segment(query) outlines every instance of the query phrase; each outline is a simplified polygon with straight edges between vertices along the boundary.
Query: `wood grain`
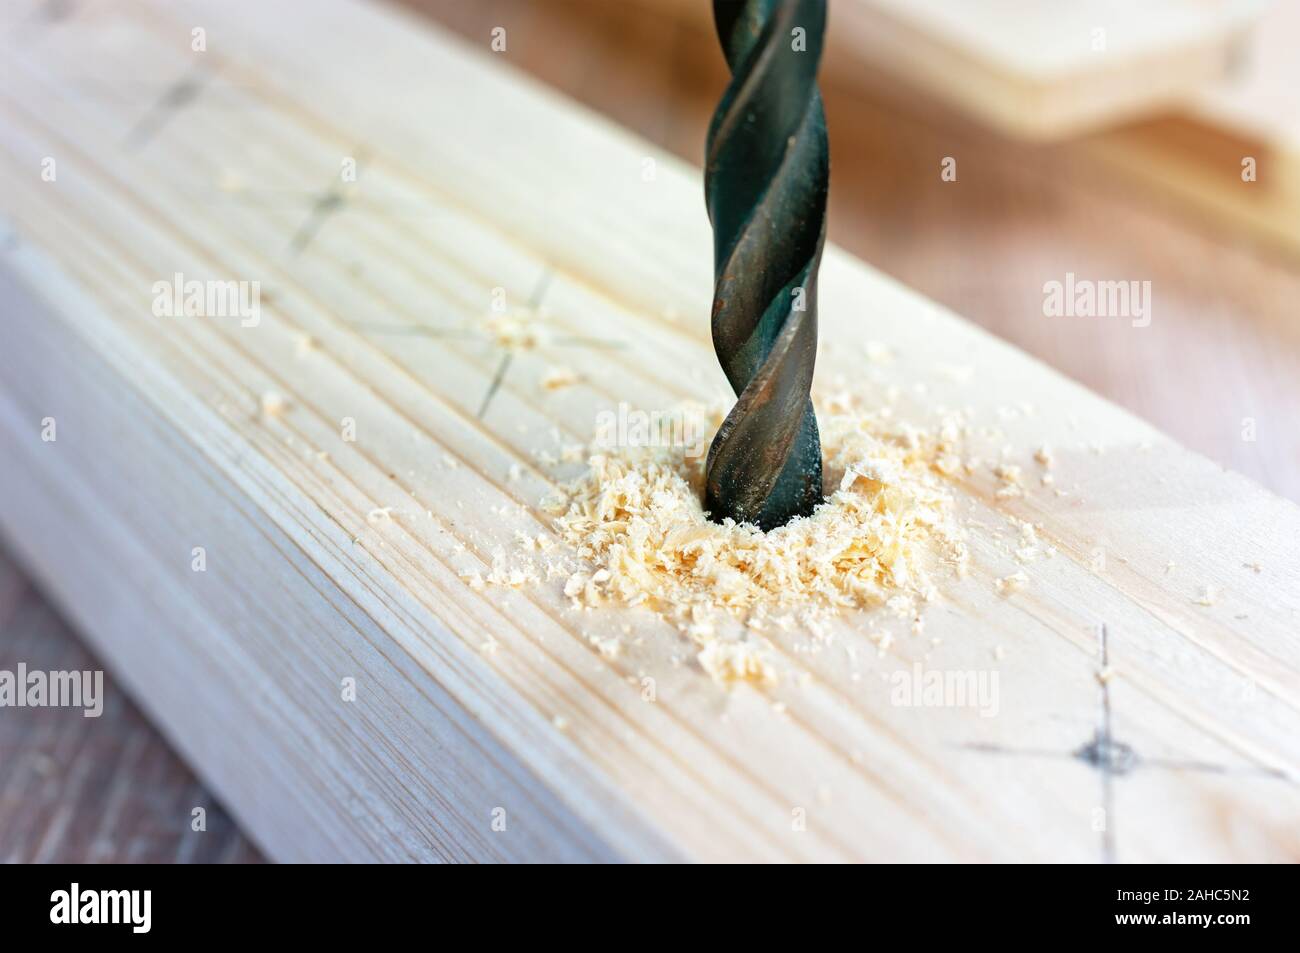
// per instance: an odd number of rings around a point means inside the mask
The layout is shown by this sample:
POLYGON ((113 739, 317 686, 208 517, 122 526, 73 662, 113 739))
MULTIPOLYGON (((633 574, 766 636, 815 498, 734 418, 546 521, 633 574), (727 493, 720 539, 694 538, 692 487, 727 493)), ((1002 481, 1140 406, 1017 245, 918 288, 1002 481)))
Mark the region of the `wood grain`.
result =
POLYGON ((1023 456, 1050 440, 1070 495, 995 501, 993 476, 979 473, 953 487, 972 526, 973 573, 946 586, 923 640, 904 636, 891 656, 853 661, 867 618, 838 626, 834 650, 816 652, 804 632, 780 640, 781 683, 723 691, 681 656, 680 637, 649 615, 608 610, 575 617, 555 585, 478 593, 463 577, 544 524, 536 503, 557 478, 535 456, 589 433, 596 410, 620 399, 652 408, 721 388, 704 327, 712 277, 696 172, 518 76, 501 62, 379 8, 332 0, 306 21, 257 3, 94 6, 23 47, 10 44, 11 80, 0 94, 0 173, 33 185, 3 198, 14 232, 0 274, 12 348, 4 351, 0 435, 8 459, 0 519, 23 554, 273 857, 416 859, 1294 859, 1300 664, 1291 635, 1300 606, 1297 508, 1177 447, 1140 422, 834 248, 824 265, 822 377, 904 388, 898 412, 924 420, 940 405, 969 405, 994 441, 1023 456), (479 331, 495 287, 524 302, 541 287, 555 330, 576 339, 613 338, 625 347, 564 352, 583 384, 547 397, 537 383, 552 355, 518 354, 485 413, 478 412, 502 361, 479 331), (157 318, 148 310, 152 283, 173 273, 261 280, 269 295, 259 325, 157 318), (916 663, 943 670, 998 670, 1001 713, 892 706, 880 678, 916 663), (1000 542, 1012 515, 1037 521, 1060 555, 1033 569, 1027 591, 1004 599, 991 583, 1014 566, 1000 542), (198 68, 205 86, 139 142, 131 131, 198 68), (358 187, 322 204, 344 156, 366 157, 358 187), (626 626, 635 632, 618 659, 604 658, 587 639, 626 626), (1088 759, 1097 737, 1132 747, 1137 760, 1088 759), (866 338, 883 340, 899 359, 874 370, 861 357, 866 338), (188 27, 202 19, 214 41, 200 61, 188 51, 188 27), (36 171, 47 155, 60 156, 59 182, 43 189, 36 171), (657 701, 646 703, 636 683, 643 672, 658 679, 657 701), (940 372, 957 363, 974 368, 976 386, 940 372), (58 417, 58 442, 39 440, 39 421, 58 417), (1214 606, 1194 604, 1204 584, 1224 593, 1214 606), (206 546, 208 571, 191 570, 192 546, 206 546), (358 422, 356 442, 340 439, 343 417, 358 422), (357 679, 356 702, 339 696, 346 677, 357 679), (282 412, 265 413, 267 392, 283 396, 282 412))
MULTIPOLYGON (((1300 496, 1300 407, 1300 328, 1293 303, 1300 298, 1300 264, 1270 243, 1203 213, 1201 202, 1171 193, 1166 183, 1116 173, 1077 144, 1037 145, 998 135, 947 105, 901 84, 891 72, 874 68, 844 42, 830 48, 822 82, 831 132, 832 164, 830 236, 848 250, 1150 422, 1185 445, 1296 501, 1300 496), (1070 273, 1102 280, 1151 280, 1155 299, 1152 324, 1143 330, 1084 319, 1048 319, 1041 310, 1043 284, 1070 273), (940 181, 940 164, 946 155, 958 159, 958 181, 940 181), (1255 440, 1242 439, 1245 420, 1255 421, 1255 440)), ((692 163, 701 162, 708 118, 727 79, 712 30, 698 21, 662 16, 660 0, 614 4, 584 0, 487 0, 469 5, 450 0, 410 0, 474 44, 485 48, 493 26, 505 26, 511 37, 508 61, 692 163)), ((1181 124, 1181 152, 1215 168, 1224 188, 1240 186, 1240 145, 1200 124, 1191 129, 1181 124)), ((1285 65, 1273 54, 1267 72, 1275 76, 1285 65)), ((1138 137, 1168 139, 1157 130, 1138 137)), ((1157 118, 1155 127, 1179 123, 1157 118)))

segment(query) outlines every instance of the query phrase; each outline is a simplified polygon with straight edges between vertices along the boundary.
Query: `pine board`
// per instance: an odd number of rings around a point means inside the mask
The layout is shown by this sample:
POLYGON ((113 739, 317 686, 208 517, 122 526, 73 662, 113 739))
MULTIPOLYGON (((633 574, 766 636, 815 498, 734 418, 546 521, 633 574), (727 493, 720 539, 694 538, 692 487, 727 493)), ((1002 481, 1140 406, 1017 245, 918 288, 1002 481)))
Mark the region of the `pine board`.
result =
POLYGON ((939 405, 967 406, 1022 455, 1051 442, 1068 495, 996 501, 991 474, 955 486, 972 528, 973 572, 947 584, 920 640, 903 637, 885 659, 866 652, 868 619, 846 619, 831 650, 810 652, 795 632, 779 651, 783 677, 775 687, 714 685, 670 626, 630 610, 571 613, 559 585, 476 592, 461 577, 545 522, 537 505, 556 479, 535 455, 588 437, 598 409, 623 401, 650 408, 724 393, 706 331, 712 272, 699 173, 513 73, 504 55, 466 46, 385 7, 323 0, 308 14, 254 2, 88 4, 51 23, 25 5, 6 24, 0 138, 6 227, 0 271, 7 345, 0 354, 1 525, 124 681, 263 847, 276 859, 1250 860, 1300 857, 1296 772, 1300 761, 1298 508, 1176 446, 1139 421, 833 248, 823 268, 819 387, 844 379, 903 390, 901 410, 923 418, 939 405), (150 311, 153 283, 175 273, 262 281, 261 323, 156 319, 150 311), (998 672, 1000 712, 892 706, 883 677, 916 662, 941 670, 998 672), (497 287, 517 304, 539 295, 566 347, 514 357, 493 393, 503 354, 477 331, 497 287), (1030 568, 1030 587, 1003 598, 992 581, 1018 568, 999 539, 1012 515, 1039 522, 1060 556, 1030 568), (1137 752, 1128 772, 1099 768, 1078 754, 1100 731, 1137 752), (637 637, 613 660, 588 640, 630 623, 637 637), (361 160, 356 187, 323 205, 345 155, 361 160), (577 369, 581 384, 551 393, 538 383, 553 362, 577 369), (863 342, 882 340, 898 357, 883 367, 863 360, 863 342), (288 401, 282 415, 261 412, 269 391, 288 401), (1223 590, 1216 606, 1194 604, 1203 585, 1223 590), (39 440, 44 416, 59 420, 56 443, 39 440), (190 51, 191 27, 207 29, 207 52, 190 51), (208 572, 190 570, 194 545, 206 547, 208 572), (45 156, 57 158, 57 182, 39 178, 45 156), (357 441, 340 440, 341 418, 357 421, 357 441), (644 702, 639 678, 656 678, 656 701, 644 702), (357 679, 357 701, 339 699, 345 677, 357 679), (166 93, 197 79, 197 96, 166 93))

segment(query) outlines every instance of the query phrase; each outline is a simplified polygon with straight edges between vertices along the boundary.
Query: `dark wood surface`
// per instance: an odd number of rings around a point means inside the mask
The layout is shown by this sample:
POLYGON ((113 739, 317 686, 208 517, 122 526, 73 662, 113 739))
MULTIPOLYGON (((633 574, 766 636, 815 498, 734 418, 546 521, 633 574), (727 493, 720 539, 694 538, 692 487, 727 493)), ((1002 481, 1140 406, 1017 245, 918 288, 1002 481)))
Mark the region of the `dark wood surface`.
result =
MULTIPOLYGON (((1072 146, 1032 147, 1005 139, 854 65, 829 62, 824 87, 832 143, 831 238, 867 261, 1023 348, 1160 427, 1189 446, 1292 499, 1300 499, 1300 302, 1300 268, 1088 164, 1072 146), (1042 285, 1069 272, 1101 280, 1151 280, 1155 297, 1151 327, 1042 316, 1042 285), (958 182, 941 183, 938 168, 945 155, 958 159, 958 182), (1243 419, 1256 420, 1256 440, 1243 440, 1243 419)), ((108 676, 106 708, 98 720, 60 709, 0 709, 0 858, 9 861, 245 861, 261 856, 108 676), (207 832, 190 831, 191 809, 207 808, 207 832)), ((727 77, 711 32, 667 17, 654 0, 404 0, 486 50, 494 26, 508 28, 508 62, 695 164, 701 161, 707 120, 727 77)), ((84 669, 97 664, 30 582, 0 550, 0 668, 84 669)))
MULTIPOLYGON (((167 742, 105 672, 103 709, 99 717, 86 718, 81 709, 0 707, 0 860, 7 862, 244 862, 260 860, 261 854, 173 752, 167 742), (193 809, 204 808, 206 830, 191 830, 193 809)), ((101 667, 0 544, 0 670, 16 672, 20 662, 30 671, 92 671, 101 667)))

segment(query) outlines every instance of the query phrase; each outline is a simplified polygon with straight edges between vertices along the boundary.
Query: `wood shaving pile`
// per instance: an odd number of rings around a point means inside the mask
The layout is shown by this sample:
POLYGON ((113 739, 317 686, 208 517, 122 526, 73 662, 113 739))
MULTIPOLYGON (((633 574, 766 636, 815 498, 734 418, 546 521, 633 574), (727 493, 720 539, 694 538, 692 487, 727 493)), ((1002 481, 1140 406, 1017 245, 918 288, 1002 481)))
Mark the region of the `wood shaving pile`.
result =
MULTIPOLYGON (((673 622, 700 646, 699 663, 718 681, 772 679, 772 668, 745 643, 719 640, 719 616, 738 618, 755 631, 769 625, 817 629, 819 622, 846 611, 884 607, 899 616, 916 618, 921 605, 938 595, 932 576, 938 569, 962 575, 970 558, 953 514, 954 499, 937 475, 953 470, 963 424, 954 418, 930 432, 894 422, 888 414, 854 410, 849 400, 820 411, 827 499, 813 514, 766 533, 753 526, 710 522, 701 506, 704 456, 688 457, 683 447, 596 447, 585 472, 548 505, 565 558, 565 592, 579 608, 603 605, 647 606, 673 622)), ((697 433, 712 433, 722 416, 695 409, 697 433)))

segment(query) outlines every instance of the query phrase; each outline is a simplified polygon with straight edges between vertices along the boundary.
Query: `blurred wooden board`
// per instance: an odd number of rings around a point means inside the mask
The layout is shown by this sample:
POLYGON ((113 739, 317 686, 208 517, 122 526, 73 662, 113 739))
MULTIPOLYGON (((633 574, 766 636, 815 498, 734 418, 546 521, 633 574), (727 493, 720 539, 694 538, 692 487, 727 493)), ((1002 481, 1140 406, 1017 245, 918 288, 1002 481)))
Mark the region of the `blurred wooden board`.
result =
POLYGON ((1249 235, 1292 256, 1300 255, 1300 58, 1294 49, 1300 32, 1300 2, 1286 0, 1271 7, 1244 47, 1233 75, 1183 103, 1169 116, 1103 133, 1086 141, 1084 147, 1102 162, 1218 225, 1249 235), (1244 176, 1246 160, 1253 160, 1252 179, 1244 176))
POLYGON ((1084 135, 1079 151, 1169 201, 1293 255, 1300 252, 1300 68, 1294 41, 1300 30, 1300 3, 1290 0, 1135 3, 1113 0, 1059 6, 1014 0, 983 0, 957 5, 941 0, 848 0, 836 6, 832 41, 840 52, 838 80, 851 82, 855 63, 884 71, 1011 134, 1031 139, 1062 139, 1084 135), (1243 180, 1243 159, 1255 159, 1254 179, 1243 180), (1092 49, 1094 30, 1104 30, 1106 50, 1092 49))
MULTIPOLYGON (((991 476, 953 487, 977 529, 972 576, 946 590, 925 635, 882 659, 807 655, 793 632, 780 685, 723 692, 693 665, 673 666, 680 637, 648 616, 611 611, 573 617, 557 587, 477 593, 460 575, 541 522, 534 506, 551 482, 533 454, 588 433, 597 409, 621 400, 656 408, 722 387, 707 339, 710 245, 695 171, 512 74, 500 61, 381 9, 331 0, 306 19, 253 3, 92 6, 20 45, 7 40, 7 81, 0 95, 0 172, 31 187, 5 191, 2 208, 13 230, 0 270, 8 346, 1 355, 0 442, 5 456, 0 521, 127 682, 276 858, 760 858, 1241 859, 1296 858, 1300 659, 1291 636, 1300 606, 1297 508, 1171 444, 1145 425, 833 249, 823 270, 823 387, 839 375, 907 389, 900 408, 921 418, 940 404, 968 404, 1020 453, 1054 442, 1069 495, 995 502, 991 476), (480 421, 501 357, 480 339, 374 334, 372 325, 475 327, 498 287, 525 301, 546 277, 546 305, 563 332, 622 339, 623 351, 565 353, 584 382, 550 397, 538 387, 544 359, 520 356, 480 421), (175 272, 262 280, 267 294, 260 324, 156 319, 148 309, 154 282, 175 272), (879 677, 920 660, 943 670, 997 669, 1003 689, 1001 713, 892 707, 879 677), (1060 554, 1015 598, 997 597, 991 581, 1015 568, 996 541, 1012 514, 1037 521, 1060 554), (1122 775, 1077 756, 1106 727, 1139 758, 1122 775), (365 154, 358 186, 313 220, 343 157, 365 154), (601 657, 586 637, 630 622, 642 638, 616 659, 601 657), (864 365, 862 343, 874 337, 899 357, 886 367, 864 365), (644 670, 660 680, 654 705, 628 680, 644 670), (205 23, 208 52, 189 53, 189 24, 205 23), (58 417, 59 441, 40 441, 40 420, 58 417), (38 177, 45 156, 60 159, 57 184, 38 177), (192 546, 207 547, 208 572, 191 571, 192 546), (1224 593, 1213 607, 1194 603, 1204 584, 1224 593), (283 413, 260 411, 268 390, 284 396, 283 413), (359 422, 355 444, 339 439, 343 416, 359 422), (357 678, 357 701, 339 700, 344 677, 357 678), (971 364, 973 379, 941 371, 971 364)), ((837 645, 864 644, 865 619, 846 622, 837 645)))
MULTIPOLYGON (((1268 0, 1080 0, 1068 3, 995 0, 846 0, 833 4, 828 44, 961 108, 1008 133, 1031 139, 1059 139, 1165 109, 1228 74, 1237 49, 1268 0)), ((664 0, 682 16, 708 18, 711 5, 693 0, 664 0)))

